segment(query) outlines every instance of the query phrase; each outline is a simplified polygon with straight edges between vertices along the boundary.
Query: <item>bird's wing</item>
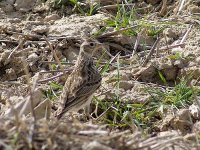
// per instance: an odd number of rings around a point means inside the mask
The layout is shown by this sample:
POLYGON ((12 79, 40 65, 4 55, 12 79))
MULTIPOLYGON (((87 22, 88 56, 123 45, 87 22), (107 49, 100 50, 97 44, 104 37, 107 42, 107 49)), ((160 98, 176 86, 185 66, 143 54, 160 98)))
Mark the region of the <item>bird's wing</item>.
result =
POLYGON ((72 107, 77 104, 80 103, 86 99, 98 89, 101 84, 101 79, 100 75, 94 75, 93 77, 83 76, 83 77, 76 74, 76 75, 72 73, 69 77, 64 87, 63 92, 61 96, 61 105, 60 103, 61 108, 60 109, 61 113, 66 112, 72 107))
POLYGON ((70 91, 68 97, 68 98, 65 102, 65 104, 66 106, 71 103, 73 103, 71 102, 76 100, 74 99, 79 99, 81 97, 89 96, 95 92, 99 87, 101 84, 101 77, 97 75, 97 77, 95 74, 93 78, 89 78, 88 76, 82 77, 78 77, 74 78, 75 77, 75 76, 71 77, 75 79, 71 79, 73 80, 71 85, 71 89, 69 89, 70 91))

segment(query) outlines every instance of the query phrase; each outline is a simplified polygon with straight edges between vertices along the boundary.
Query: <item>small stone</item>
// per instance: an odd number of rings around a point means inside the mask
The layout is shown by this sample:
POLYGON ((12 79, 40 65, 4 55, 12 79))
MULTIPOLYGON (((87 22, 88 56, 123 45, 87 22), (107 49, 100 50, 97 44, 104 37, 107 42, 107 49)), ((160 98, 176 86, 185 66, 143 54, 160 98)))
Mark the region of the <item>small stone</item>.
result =
POLYGON ((46 26, 38 26, 31 31, 33 31, 39 34, 43 34, 48 32, 49 28, 46 26))
POLYGON ((189 110, 191 114, 194 119, 200 119, 200 110, 198 106, 193 104, 189 107, 189 110))
POLYGON ((169 37, 170 38, 176 38, 177 36, 176 30, 175 32, 172 28, 166 28, 163 32, 163 34, 169 37))
POLYGON ((155 67, 151 65, 152 66, 142 67, 141 67, 139 71, 136 73, 134 72, 133 76, 138 79, 143 81, 147 81, 148 82, 153 80, 155 75, 156 75, 157 71, 156 73, 156 68, 155 67))
POLYGON ((171 53, 173 54, 177 54, 177 53, 181 55, 182 55, 183 51, 183 48, 179 47, 175 47, 177 48, 172 48, 171 53))
POLYGON ((190 13, 194 14, 195 13, 200 13, 200 9, 199 6, 191 5, 189 9, 190 9, 190 13))
POLYGON ((41 119, 47 117, 45 118, 49 118, 50 117, 51 109, 51 105, 50 100, 46 100, 42 101, 39 105, 38 103, 38 106, 34 108, 35 114, 36 119, 41 119))
POLYGON ((16 0, 14 5, 16 10, 21 10, 26 12, 32 9, 36 2, 36 0, 16 0))
POLYGON ((175 118, 170 122, 170 126, 174 129, 179 130, 184 134, 191 132, 192 127, 193 125, 191 121, 191 114, 189 110, 190 109, 183 109, 181 110, 180 110, 175 118))
POLYGON ((6 69, 6 75, 9 81, 10 80, 16 80, 17 78, 17 77, 16 73, 14 69, 10 68, 11 69, 6 69))
POLYGON ((175 80, 177 76, 178 68, 177 67, 173 67, 171 68, 163 69, 162 71, 166 79, 166 80, 170 81, 171 80, 175 80))
POLYGON ((194 79, 199 79, 200 73, 200 68, 197 66, 191 66, 193 67, 189 67, 184 69, 187 74, 191 74, 192 73, 193 80, 194 79))
POLYGON ((10 51, 9 50, 5 50, 4 52, 0 54, 0 68, 2 64, 3 65, 6 65, 11 62, 9 61, 12 59, 7 59, 10 53, 10 51))
POLYGON ((131 81, 125 81, 123 80, 119 82, 119 88, 121 88, 125 90, 126 92, 126 90, 130 90, 134 85, 131 81))
MULTIPOLYGON (((118 73, 116 69, 115 71, 114 71, 109 75, 103 79, 103 82, 110 83, 117 82, 118 80, 118 73)), ((120 71, 119 74, 119 80, 122 81, 129 81, 131 78, 131 73, 128 71, 120 71)))
POLYGON ((50 21, 54 21, 60 19, 60 16, 56 14, 51 14, 53 15, 46 16, 44 19, 44 21, 48 21, 46 22, 50 21))
POLYGON ((39 56, 35 53, 33 53, 29 55, 28 58, 28 62, 37 62, 35 61, 39 60, 39 56))
POLYGON ((174 66, 178 66, 177 67, 182 69, 183 67, 184 69, 185 65, 182 60, 175 60, 174 65, 174 66))

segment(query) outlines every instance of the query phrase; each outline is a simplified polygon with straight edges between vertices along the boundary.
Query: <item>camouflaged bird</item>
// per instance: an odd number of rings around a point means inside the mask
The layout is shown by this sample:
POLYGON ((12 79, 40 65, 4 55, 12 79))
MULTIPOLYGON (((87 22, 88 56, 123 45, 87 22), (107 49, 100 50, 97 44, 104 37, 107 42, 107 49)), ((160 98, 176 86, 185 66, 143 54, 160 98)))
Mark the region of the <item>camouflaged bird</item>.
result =
POLYGON ((65 83, 63 91, 60 97, 60 105, 57 111, 56 110, 56 115, 57 119, 60 119, 66 112, 70 112, 77 111, 80 109, 90 105, 92 98, 94 92, 100 87, 102 78, 100 74, 94 64, 93 59, 92 57, 96 50, 97 50, 102 47, 102 44, 95 40, 90 39, 86 39, 82 44, 81 43, 80 50, 74 69, 67 79, 65 83))

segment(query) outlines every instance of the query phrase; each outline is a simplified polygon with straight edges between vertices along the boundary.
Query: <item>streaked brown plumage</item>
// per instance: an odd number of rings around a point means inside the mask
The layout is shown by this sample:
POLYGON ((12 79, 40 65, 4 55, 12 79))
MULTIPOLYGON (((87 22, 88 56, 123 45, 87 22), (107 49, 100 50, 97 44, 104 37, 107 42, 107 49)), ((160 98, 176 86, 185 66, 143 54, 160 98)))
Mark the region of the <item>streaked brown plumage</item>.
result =
POLYGON ((70 75, 65 83, 63 91, 60 97, 60 105, 56 113, 57 120, 58 119, 59 119, 67 112, 77 111, 82 108, 90 104, 91 102, 92 96, 95 91, 100 87, 101 83, 101 79, 102 79, 100 74, 96 68, 94 64, 93 59, 92 57, 95 51, 101 47, 101 43, 98 43, 100 42, 89 39, 87 39, 81 44, 80 49, 79 55, 76 62, 74 69, 70 75))

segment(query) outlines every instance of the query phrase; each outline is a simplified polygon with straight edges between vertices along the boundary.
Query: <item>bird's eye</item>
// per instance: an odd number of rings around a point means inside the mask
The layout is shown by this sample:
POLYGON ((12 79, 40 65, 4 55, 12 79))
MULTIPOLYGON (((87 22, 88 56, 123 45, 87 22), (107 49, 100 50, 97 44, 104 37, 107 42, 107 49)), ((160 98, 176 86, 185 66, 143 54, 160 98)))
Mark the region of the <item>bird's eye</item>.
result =
POLYGON ((90 44, 91 47, 94 47, 95 45, 92 41, 90 44))

